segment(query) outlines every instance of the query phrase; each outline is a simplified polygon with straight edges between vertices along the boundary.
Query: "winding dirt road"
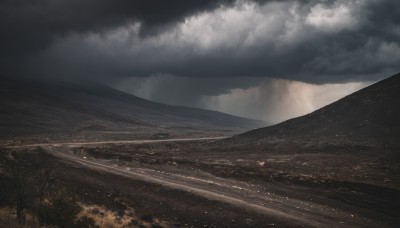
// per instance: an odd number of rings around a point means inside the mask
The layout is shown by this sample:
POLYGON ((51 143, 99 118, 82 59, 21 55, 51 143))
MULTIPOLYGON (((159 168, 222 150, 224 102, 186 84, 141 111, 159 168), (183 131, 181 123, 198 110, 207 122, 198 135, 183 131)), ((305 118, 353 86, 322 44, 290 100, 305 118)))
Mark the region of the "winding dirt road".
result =
MULTIPOLYGON (((153 169, 138 167, 134 165, 124 166, 120 166, 113 161, 101 160, 90 158, 76 156, 71 152, 71 148, 82 145, 94 144, 98 144, 99 142, 92 143, 48 144, 39 145, 48 152, 57 157, 64 160, 76 163, 88 168, 117 175, 160 185, 169 188, 177 189, 210 199, 230 204, 237 207, 275 217, 291 223, 309 227, 376 227, 366 219, 339 209, 316 203, 309 201, 295 199, 290 196, 278 195, 268 191, 265 187, 250 184, 241 181, 216 177, 212 175, 197 175, 178 171, 180 170, 153 169)), ((214 138, 203 138, 199 139, 156 140, 141 140, 125 142, 113 141, 113 143, 144 143, 155 142, 216 139, 214 138)), ((100 142, 101 143, 111 143, 109 142, 100 142)))

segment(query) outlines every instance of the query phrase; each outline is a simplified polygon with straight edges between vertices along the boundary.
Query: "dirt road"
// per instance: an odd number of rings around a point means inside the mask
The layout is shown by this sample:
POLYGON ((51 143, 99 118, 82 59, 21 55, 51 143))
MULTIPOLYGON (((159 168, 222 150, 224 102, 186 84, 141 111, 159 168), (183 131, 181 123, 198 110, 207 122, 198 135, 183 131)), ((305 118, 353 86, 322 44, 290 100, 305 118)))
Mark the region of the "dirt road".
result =
MULTIPOLYGON (((133 165, 125 166, 121 166, 113 161, 108 160, 98 160, 81 156, 76 156, 71 152, 71 148, 80 145, 95 144, 98 142, 81 144, 77 143, 57 145, 40 145, 47 151, 55 156, 64 160, 76 163, 88 168, 146 182, 158 184, 167 188, 178 189, 208 199, 230 204, 236 207, 246 210, 251 210, 255 213, 265 214, 291 223, 309 227, 376 227, 377 223, 370 223, 368 219, 339 209, 330 207, 324 204, 316 203, 311 200, 300 200, 292 198, 291 195, 278 195, 259 185, 252 185, 242 181, 217 177, 210 174, 197 175, 177 170, 155 169, 145 168, 133 165)), ((130 141, 130 143, 152 142, 148 140, 141 140, 139 141, 130 141)), ((204 139, 179 139, 175 141, 190 140, 205 140, 204 139)), ((154 140, 154 142, 167 141, 165 140, 154 140)))

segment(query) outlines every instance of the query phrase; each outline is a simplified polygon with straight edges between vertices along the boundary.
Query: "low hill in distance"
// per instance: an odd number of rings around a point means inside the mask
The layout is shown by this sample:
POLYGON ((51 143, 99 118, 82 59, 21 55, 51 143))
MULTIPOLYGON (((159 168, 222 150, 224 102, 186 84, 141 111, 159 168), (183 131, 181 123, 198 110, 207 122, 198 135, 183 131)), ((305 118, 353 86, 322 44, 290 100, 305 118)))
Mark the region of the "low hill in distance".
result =
POLYGON ((319 150, 337 146, 341 147, 374 146, 393 147, 400 148, 400 73, 390 77, 345 97, 333 103, 311 113, 297 118, 291 119, 273 126, 261 128, 237 135, 230 139, 222 140, 219 144, 225 147, 237 147, 254 148, 258 147, 273 150, 287 150, 314 149, 319 150))
POLYGON ((44 139, 59 138, 63 139, 70 138, 83 138, 93 140, 111 139, 161 138, 189 136, 193 137, 200 136, 213 136, 234 134, 266 125, 266 122, 238 117, 214 111, 192 108, 167 105, 150 101, 98 84, 54 82, 45 82, 29 80, 20 80, 8 79, 3 81, 0 90, 0 139, 29 138, 44 139))

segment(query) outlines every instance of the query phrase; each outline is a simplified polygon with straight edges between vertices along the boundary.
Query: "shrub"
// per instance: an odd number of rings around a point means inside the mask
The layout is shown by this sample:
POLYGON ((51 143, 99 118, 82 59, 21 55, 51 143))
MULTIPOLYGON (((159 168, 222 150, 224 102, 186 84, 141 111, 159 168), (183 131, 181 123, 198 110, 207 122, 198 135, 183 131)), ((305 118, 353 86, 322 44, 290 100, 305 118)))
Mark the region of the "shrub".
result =
POLYGON ((94 220, 94 219, 93 219, 85 216, 81 218, 75 222, 75 227, 78 228, 97 228, 100 226, 97 226, 94 220))
POLYGON ((76 218, 79 213, 82 209, 78 202, 78 198, 74 195, 70 193, 65 189, 61 189, 63 190, 58 191, 46 201, 40 202, 38 203, 36 211, 37 216, 41 224, 51 225, 55 225, 61 228, 66 227, 74 227, 76 218))
POLYGON ((141 218, 141 220, 148 222, 153 222, 153 216, 151 214, 147 213, 143 214, 140 218, 141 218))

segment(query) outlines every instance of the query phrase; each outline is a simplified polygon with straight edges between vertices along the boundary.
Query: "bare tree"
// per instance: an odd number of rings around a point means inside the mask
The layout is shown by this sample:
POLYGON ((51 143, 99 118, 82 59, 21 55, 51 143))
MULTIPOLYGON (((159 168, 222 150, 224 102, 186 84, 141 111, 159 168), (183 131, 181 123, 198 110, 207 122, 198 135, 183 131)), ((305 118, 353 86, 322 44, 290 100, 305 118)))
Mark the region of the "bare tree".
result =
POLYGON ((55 174, 54 170, 43 168, 37 172, 34 178, 34 187, 35 189, 40 202, 42 202, 44 199, 45 195, 49 188, 51 183, 54 179, 55 178, 55 174))
POLYGON ((32 206, 33 199, 33 195, 31 189, 31 178, 28 171, 24 168, 18 165, 17 163, 12 166, 8 166, 6 171, 12 187, 12 193, 11 197, 16 205, 16 211, 17 219, 18 223, 23 224, 25 221, 25 209, 26 209, 32 206))
POLYGON ((16 207, 16 214, 18 223, 23 224, 25 221, 25 210, 31 207, 33 204, 34 195, 32 191, 32 180, 31 173, 24 164, 24 162, 19 158, 17 153, 12 153, 12 156, 8 159, 3 160, 3 173, 7 180, 9 192, 9 199, 16 207))

